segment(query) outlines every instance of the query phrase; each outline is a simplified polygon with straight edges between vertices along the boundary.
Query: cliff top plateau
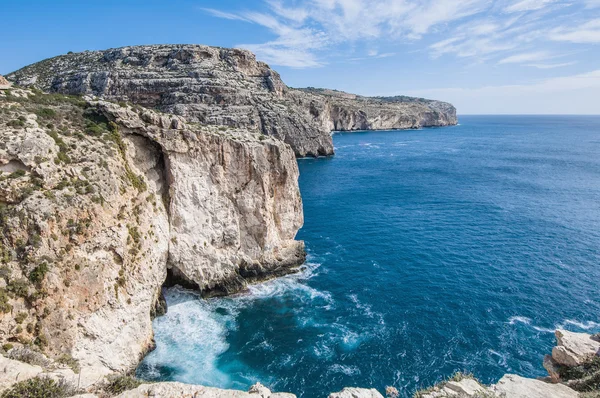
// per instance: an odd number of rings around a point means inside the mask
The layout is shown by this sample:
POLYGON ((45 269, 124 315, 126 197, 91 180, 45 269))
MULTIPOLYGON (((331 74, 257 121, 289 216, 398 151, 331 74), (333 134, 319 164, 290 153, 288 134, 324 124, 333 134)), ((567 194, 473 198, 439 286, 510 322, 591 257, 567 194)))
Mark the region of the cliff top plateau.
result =
POLYGON ((265 63, 257 61, 253 53, 245 50, 221 48, 199 45, 148 45, 68 54, 45 60, 23 68, 6 76, 9 80, 21 86, 35 86, 45 91, 81 95, 88 94, 114 101, 125 101, 181 116, 192 122, 256 129, 267 135, 271 135, 291 145, 297 156, 317 156, 333 154, 331 130, 366 130, 401 129, 452 125, 457 123, 455 107, 446 103, 409 97, 369 98, 325 89, 294 89, 286 86, 278 74, 265 63))

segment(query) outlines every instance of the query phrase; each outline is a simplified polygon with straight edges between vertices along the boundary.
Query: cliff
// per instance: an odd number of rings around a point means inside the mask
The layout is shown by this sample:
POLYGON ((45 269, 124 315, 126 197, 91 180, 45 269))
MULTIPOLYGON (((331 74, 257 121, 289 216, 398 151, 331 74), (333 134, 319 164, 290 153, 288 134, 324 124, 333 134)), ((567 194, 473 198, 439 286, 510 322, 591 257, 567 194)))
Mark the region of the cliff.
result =
POLYGON ((199 289, 205 295, 226 294, 242 290, 247 282, 289 273, 304 261, 303 242, 293 240, 303 221, 296 160, 289 146, 258 131, 190 124, 180 116, 162 114, 143 108, 20 89, 0 91, 0 255, 0 342, 5 345, 32 345, 52 357, 81 366, 84 378, 133 369, 152 344, 151 316, 161 309, 160 290, 168 274, 199 289))
POLYGON ((261 62, 249 51, 196 45, 155 45, 128 47, 63 55, 28 66, 8 75, 8 79, 21 86, 35 86, 45 91, 81 95, 88 94, 114 101, 125 101, 184 117, 191 122, 257 130, 277 138, 291 145, 297 156, 319 156, 334 154, 330 131, 337 130, 418 128, 425 126, 445 126, 457 123, 455 108, 451 104, 408 97, 370 98, 327 90, 306 89, 300 90, 287 87, 277 73, 261 62))

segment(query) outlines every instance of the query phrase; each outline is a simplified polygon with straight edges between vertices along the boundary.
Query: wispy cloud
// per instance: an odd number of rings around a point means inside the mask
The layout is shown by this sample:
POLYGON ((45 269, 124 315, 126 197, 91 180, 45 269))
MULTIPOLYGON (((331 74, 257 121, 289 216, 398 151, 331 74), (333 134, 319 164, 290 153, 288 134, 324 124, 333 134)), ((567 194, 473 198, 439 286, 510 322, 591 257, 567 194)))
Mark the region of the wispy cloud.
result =
POLYGON ((559 63, 543 64, 525 64, 525 66, 532 67, 539 69, 552 69, 564 67, 573 65, 577 63, 576 61, 572 61, 572 62, 559 63))
POLYGON ((577 43, 600 43, 600 18, 598 18, 574 27, 564 26, 555 29, 550 32, 550 39, 557 41, 563 41, 577 43))
POLYGON ((362 55, 346 55, 351 60, 366 58, 385 58, 394 55, 400 46, 419 41, 428 41, 426 48, 434 58, 451 55, 461 58, 475 58, 480 62, 492 62, 498 65, 515 63, 550 69, 559 65, 540 62, 552 58, 544 46, 551 42, 600 43, 600 19, 593 19, 592 12, 584 12, 600 5, 600 0, 584 0, 580 3, 572 0, 307 0, 303 2, 292 0, 264 0, 266 11, 258 12, 249 11, 202 9, 217 18, 242 21, 264 27, 275 37, 271 40, 260 43, 240 43, 238 47, 248 48, 269 63, 297 68, 324 66, 332 51, 364 47, 370 48, 370 43, 385 43, 386 52, 362 55), (567 9, 579 18, 556 18, 552 15, 560 9, 567 9), (574 22, 568 26, 565 20, 574 22), (432 42, 435 37, 443 39, 432 42))
POLYGON ((543 51, 539 51, 537 52, 532 52, 516 54, 505 58, 498 61, 498 64, 522 63, 529 62, 541 61, 546 60, 552 57, 550 53, 543 51))
POLYGON ((500 85, 491 85, 474 88, 444 88, 410 91, 403 94, 437 98, 450 101, 460 109, 468 109, 474 113, 547 113, 600 114, 600 104, 596 100, 600 86, 600 70, 595 70, 587 73, 563 76, 541 80, 528 84, 500 85))
POLYGON ((542 9, 548 5, 557 2, 557 0, 520 0, 508 6, 503 10, 508 13, 519 12, 530 11, 542 9))

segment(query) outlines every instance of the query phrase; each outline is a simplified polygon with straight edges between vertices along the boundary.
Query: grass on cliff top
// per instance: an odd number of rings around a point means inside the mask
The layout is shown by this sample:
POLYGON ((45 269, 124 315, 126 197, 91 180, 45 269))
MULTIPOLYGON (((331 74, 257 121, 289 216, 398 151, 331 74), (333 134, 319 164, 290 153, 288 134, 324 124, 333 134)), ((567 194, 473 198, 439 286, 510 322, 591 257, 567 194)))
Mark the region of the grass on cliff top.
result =
POLYGON ((63 381, 57 382, 49 378, 41 377, 37 377, 14 384, 10 389, 3 392, 0 396, 2 398, 64 398, 72 396, 79 393, 78 389, 71 385, 63 381))

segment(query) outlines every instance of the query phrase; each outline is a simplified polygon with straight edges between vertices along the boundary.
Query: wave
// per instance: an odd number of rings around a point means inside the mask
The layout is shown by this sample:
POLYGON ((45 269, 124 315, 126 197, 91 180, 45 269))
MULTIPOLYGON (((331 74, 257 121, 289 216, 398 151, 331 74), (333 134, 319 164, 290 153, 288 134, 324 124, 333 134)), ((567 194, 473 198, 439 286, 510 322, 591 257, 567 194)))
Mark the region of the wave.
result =
POLYGON ((600 328, 600 323, 599 323, 592 321, 587 321, 581 322, 574 320, 568 319, 564 321, 563 322, 563 323, 559 325, 559 328, 563 328, 567 325, 571 325, 584 330, 596 329, 600 328))
POLYGON ((527 325, 533 329, 540 332, 549 333, 554 333, 556 329, 571 329, 567 326, 573 326, 577 329, 583 330, 600 329, 600 323, 592 321, 583 321, 583 322, 571 319, 567 319, 559 323, 555 324, 553 328, 546 328, 539 326, 533 325, 531 319, 527 317, 521 316, 514 316, 509 318, 508 322, 511 326, 519 323, 527 325))

